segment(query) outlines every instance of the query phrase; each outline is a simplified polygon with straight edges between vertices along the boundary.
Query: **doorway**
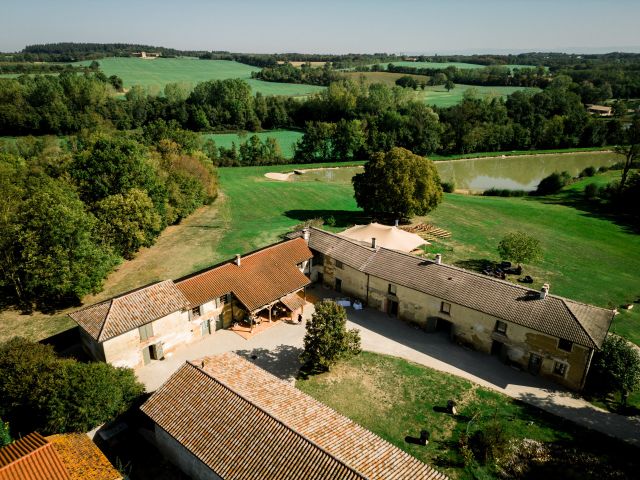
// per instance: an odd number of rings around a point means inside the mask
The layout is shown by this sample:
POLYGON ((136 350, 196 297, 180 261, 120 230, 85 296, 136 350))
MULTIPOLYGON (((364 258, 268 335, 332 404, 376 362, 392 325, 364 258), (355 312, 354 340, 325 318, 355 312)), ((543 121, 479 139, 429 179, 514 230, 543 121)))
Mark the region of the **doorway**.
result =
POLYGON ((341 292, 342 286, 342 280, 338 278, 336 278, 335 281, 335 291, 337 292, 341 292))
POLYGON ((502 355, 504 345, 503 343, 496 340, 493 340, 491 348, 491 355, 497 356, 501 357, 502 355))
POLYGON ((216 320, 215 329, 216 330, 221 330, 223 327, 223 315, 221 314, 219 315, 218 316, 216 320))
POLYGON ((399 303, 396 301, 392 300, 388 300, 388 311, 389 315, 396 317, 398 316, 399 307, 399 303))
POLYGON ((538 375, 540 371, 542 362, 542 357, 539 355, 531 353, 529 358, 528 369, 529 373, 533 374, 534 375, 538 375))

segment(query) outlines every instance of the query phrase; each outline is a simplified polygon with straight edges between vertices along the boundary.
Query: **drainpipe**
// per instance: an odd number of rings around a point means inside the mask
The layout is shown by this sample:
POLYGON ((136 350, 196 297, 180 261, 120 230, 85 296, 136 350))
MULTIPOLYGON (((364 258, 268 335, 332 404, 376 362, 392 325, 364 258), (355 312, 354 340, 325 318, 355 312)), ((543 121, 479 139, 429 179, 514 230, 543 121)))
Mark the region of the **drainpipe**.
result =
POLYGON ((594 349, 591 349, 588 358, 587 362, 580 384, 580 390, 582 390, 585 386, 588 373, 592 360, 594 353, 594 349))
POLYGON ((366 305, 368 308, 369 292, 369 288, 370 276, 371 275, 367 274, 367 278, 366 295, 366 305))

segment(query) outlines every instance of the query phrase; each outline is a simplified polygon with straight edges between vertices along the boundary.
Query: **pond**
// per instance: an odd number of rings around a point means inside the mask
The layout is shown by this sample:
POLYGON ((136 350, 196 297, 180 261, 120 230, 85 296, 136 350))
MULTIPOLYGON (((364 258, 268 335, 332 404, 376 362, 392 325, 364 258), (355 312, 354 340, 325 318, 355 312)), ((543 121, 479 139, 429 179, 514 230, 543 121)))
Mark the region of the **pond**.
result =
MULTIPOLYGON (((496 157, 473 159, 442 161, 436 163, 442 181, 453 181, 457 189, 463 189, 473 191, 482 191, 490 188, 534 190, 537 186, 541 179, 556 171, 568 171, 572 176, 576 176, 585 168, 590 166, 597 167, 611 165, 621 160, 619 156, 614 153, 604 152, 579 152, 581 153, 532 155, 513 157, 496 157)), ((316 181, 336 183, 350 183, 351 179, 355 174, 363 171, 363 167, 342 167, 310 170, 303 173, 289 176, 292 181, 316 181)))

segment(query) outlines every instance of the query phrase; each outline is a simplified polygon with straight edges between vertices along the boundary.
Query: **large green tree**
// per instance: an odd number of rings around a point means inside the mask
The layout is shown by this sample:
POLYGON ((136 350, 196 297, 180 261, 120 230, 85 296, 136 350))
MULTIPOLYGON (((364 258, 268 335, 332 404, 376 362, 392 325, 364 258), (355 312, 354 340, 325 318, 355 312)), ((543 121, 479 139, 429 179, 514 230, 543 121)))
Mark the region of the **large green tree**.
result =
POLYGON ((25 434, 36 430, 44 434, 89 430, 127 410, 142 393, 144 389, 131 369, 117 368, 105 363, 84 363, 71 359, 61 359, 56 356, 52 347, 17 337, 0 344, 0 416, 9 422, 13 434, 25 434))
POLYGON ((162 228, 162 220, 159 214, 155 211, 152 201, 144 191, 137 189, 132 189, 124 194, 116 194, 105 198, 96 204, 95 214, 99 221, 98 231, 100 232, 100 238, 115 249, 122 256, 129 259, 142 247, 151 246, 162 228))
POLYGON ((346 313, 345 308, 330 300, 325 300, 315 304, 315 311, 306 326, 306 333, 304 339, 304 350, 301 357, 307 368, 312 371, 326 371, 340 359, 356 354, 360 352, 360 338, 358 330, 354 329, 350 330, 346 329, 346 313))
POLYGON ((640 388, 640 353, 637 347, 620 336, 609 334, 598 353, 594 356, 593 367, 590 377, 590 386, 603 394, 620 392, 622 403, 626 407, 629 395, 640 388))
POLYGON ((354 176, 353 181, 356 202, 367 214, 377 217, 407 218, 414 215, 424 215, 434 209, 441 202, 443 194, 439 176, 436 168, 432 161, 403 148, 395 147, 385 153, 374 154, 365 165, 364 172, 354 176))
POLYGON ((499 243, 497 248, 501 259, 515 262, 519 264, 531 262, 541 257, 542 253, 542 249, 539 240, 523 232, 511 232, 505 235, 499 243))
POLYGON ((15 266, 13 287, 22 303, 36 301, 43 304, 54 303, 67 299, 78 299, 87 294, 98 292, 103 280, 118 260, 94 240, 93 235, 96 220, 86 209, 71 186, 62 180, 54 180, 45 176, 34 176, 27 183, 25 199, 21 204, 12 229, 15 266))

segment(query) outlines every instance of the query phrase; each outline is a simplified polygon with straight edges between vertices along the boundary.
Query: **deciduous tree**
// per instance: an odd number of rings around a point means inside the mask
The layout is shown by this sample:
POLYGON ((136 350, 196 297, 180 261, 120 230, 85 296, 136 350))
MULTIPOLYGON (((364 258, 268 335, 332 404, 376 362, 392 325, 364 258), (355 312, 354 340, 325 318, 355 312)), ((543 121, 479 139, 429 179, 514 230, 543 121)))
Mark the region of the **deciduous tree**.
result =
POLYGON ((498 252, 501 259, 515 262, 519 264, 531 262, 541 257, 542 253, 542 249, 539 240, 530 236, 523 232, 511 232, 503 237, 498 246, 498 252))
POLYGON ((605 340, 600 351, 596 353, 593 362, 593 370, 590 375, 591 385, 602 393, 610 393, 617 392, 621 393, 622 404, 626 406, 630 394, 640 388, 640 355, 638 348, 620 336, 609 334, 605 340))
POLYGON ((407 218, 413 215, 424 215, 438 206, 443 196, 439 175, 433 162, 410 151, 403 148, 395 147, 385 153, 374 154, 370 160, 366 163, 364 172, 354 176, 353 180, 356 202, 368 215, 398 218, 407 218))

